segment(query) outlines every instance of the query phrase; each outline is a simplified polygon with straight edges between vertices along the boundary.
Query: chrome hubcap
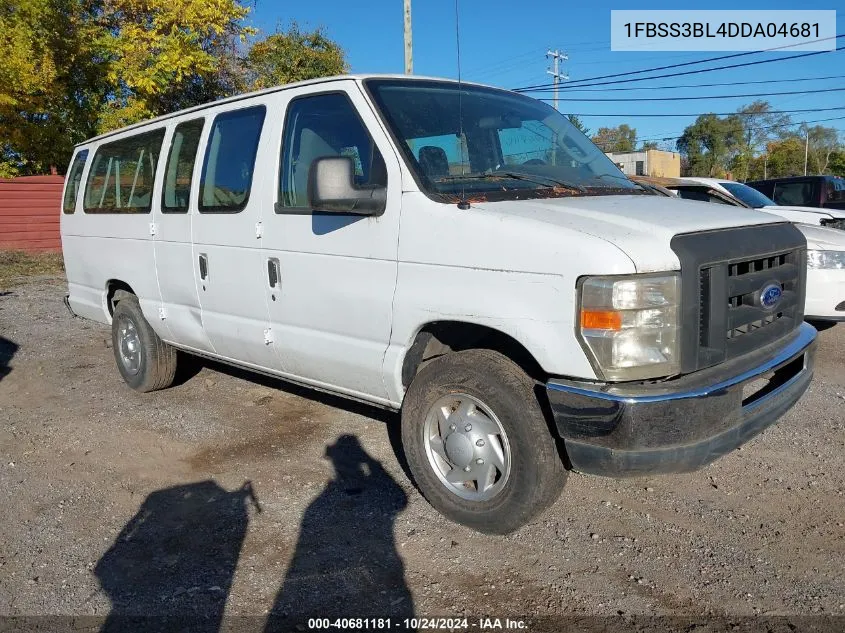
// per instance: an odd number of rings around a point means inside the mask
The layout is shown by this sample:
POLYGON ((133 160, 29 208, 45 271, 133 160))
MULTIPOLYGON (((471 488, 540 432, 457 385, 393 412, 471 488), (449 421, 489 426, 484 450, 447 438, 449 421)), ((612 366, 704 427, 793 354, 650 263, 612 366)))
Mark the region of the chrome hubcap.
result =
POLYGON ((138 333, 134 323, 129 319, 125 317, 120 317, 117 324, 118 334, 118 350, 121 363, 126 371, 130 374, 137 374, 140 369, 141 359, 141 345, 138 333))
POLYGON ((424 442, 429 462, 435 473, 441 481, 451 492, 464 499, 475 501, 489 500, 501 492, 509 477, 511 466, 510 448, 505 431, 495 414, 483 403, 473 396, 458 393, 440 398, 430 409, 423 424, 424 442))

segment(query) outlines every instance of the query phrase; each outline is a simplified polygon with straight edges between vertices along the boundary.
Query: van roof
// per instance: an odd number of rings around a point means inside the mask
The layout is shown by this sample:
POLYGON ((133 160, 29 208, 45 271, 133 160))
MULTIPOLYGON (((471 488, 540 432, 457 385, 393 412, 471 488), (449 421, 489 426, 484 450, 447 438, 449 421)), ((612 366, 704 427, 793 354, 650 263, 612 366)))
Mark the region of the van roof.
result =
MULTIPOLYGON (((298 87, 328 83, 344 80, 362 81, 368 79, 397 79, 409 81, 436 81, 458 83, 456 79, 400 74, 347 74, 300 81, 232 96, 166 114, 113 130, 77 143, 76 147, 98 141, 119 133, 140 128, 193 112, 197 112, 220 105, 235 102, 253 97, 277 92, 298 87)), ((485 87, 495 87, 475 82, 461 81, 461 84, 485 87)))
POLYGON ((823 174, 819 175, 804 175, 781 177, 772 178, 761 180, 747 181, 746 184, 757 184, 772 183, 791 182, 812 179, 841 180, 843 177, 829 174, 823 174))

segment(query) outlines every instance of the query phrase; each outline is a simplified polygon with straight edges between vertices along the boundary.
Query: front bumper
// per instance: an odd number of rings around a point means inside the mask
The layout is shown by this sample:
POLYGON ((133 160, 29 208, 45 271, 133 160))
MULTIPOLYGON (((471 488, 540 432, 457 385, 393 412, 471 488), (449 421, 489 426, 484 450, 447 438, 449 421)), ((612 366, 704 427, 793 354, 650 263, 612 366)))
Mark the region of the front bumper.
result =
POLYGON ((789 337, 734 361, 661 383, 619 386, 552 379, 545 386, 559 436, 563 439, 571 467, 580 472, 617 477, 647 474, 693 471, 731 451, 777 421, 804 393, 812 378, 816 330, 805 322, 789 337), (755 387, 767 377, 769 382, 759 390, 755 387))
POLYGON ((811 320, 845 321, 845 270, 821 269, 808 269, 807 276, 807 286, 805 308, 805 318, 811 320))

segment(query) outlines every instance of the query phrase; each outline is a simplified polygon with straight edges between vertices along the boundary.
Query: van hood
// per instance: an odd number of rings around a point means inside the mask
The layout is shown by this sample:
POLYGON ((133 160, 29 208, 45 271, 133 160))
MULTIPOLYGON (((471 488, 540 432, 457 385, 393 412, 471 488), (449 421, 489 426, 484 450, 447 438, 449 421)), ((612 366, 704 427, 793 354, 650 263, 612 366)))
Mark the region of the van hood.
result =
POLYGON ((616 246, 630 257, 638 273, 680 269, 680 262, 669 246, 674 235, 703 231, 753 225, 783 222, 781 218, 755 210, 719 204, 646 195, 611 195, 607 196, 584 196, 552 199, 472 203, 475 208, 531 219, 600 238, 616 246))
POLYGON ((806 224, 797 224, 796 226, 804 235, 807 241, 808 249, 817 250, 824 250, 845 251, 845 231, 806 224))
MULTIPOLYGON (((779 212, 790 212, 812 214, 806 222, 812 224, 818 224, 821 218, 831 218, 838 219, 845 218, 845 211, 833 209, 801 206, 775 205, 768 205, 757 209, 759 210, 775 214, 779 214, 779 212)), ((802 220, 793 220, 797 222, 802 220)))

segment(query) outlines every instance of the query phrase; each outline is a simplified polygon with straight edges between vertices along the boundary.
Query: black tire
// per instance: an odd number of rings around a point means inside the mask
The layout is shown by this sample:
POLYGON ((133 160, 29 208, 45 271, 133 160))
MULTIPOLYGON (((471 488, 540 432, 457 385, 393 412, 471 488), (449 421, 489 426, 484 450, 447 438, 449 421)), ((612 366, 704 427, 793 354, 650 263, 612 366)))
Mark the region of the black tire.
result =
POLYGON ((818 320, 812 319, 814 320, 808 320, 808 323, 812 325, 816 330, 820 332, 833 328, 838 323, 835 321, 818 320))
MULTIPOLYGON (((148 392, 167 388, 173 383, 177 365, 177 350, 161 340, 146 320, 140 307, 137 297, 129 296, 119 300, 114 310, 112 325, 112 346, 118 370, 126 383, 135 390, 141 392, 148 392), (137 370, 131 362, 127 363, 122 356, 120 328, 128 323, 131 324, 137 334, 137 347, 138 355, 137 370)), ((131 357, 135 359, 135 354, 131 352, 131 357)))
POLYGON ((562 490, 568 474, 559 455, 556 443, 534 392, 535 383, 520 367, 503 355, 490 350, 476 349, 447 354, 429 363, 416 375, 405 396, 401 417, 403 445, 409 468, 418 488, 431 505, 449 519, 484 533, 505 534, 517 529, 554 503, 562 490), (494 413, 505 432, 510 450, 510 472, 502 487, 493 498, 485 500, 468 500, 457 495, 439 477, 427 454, 425 423, 430 409, 441 399, 452 394, 466 394, 478 400, 494 413))

